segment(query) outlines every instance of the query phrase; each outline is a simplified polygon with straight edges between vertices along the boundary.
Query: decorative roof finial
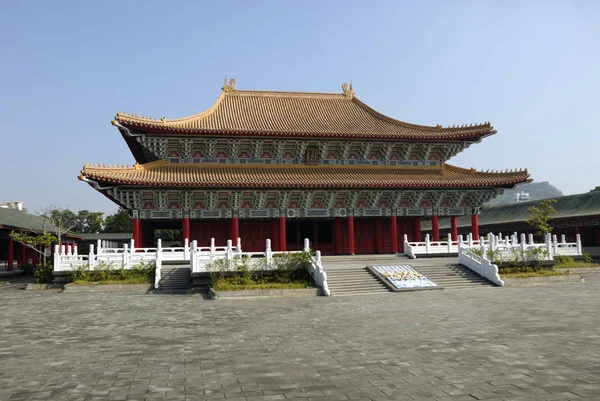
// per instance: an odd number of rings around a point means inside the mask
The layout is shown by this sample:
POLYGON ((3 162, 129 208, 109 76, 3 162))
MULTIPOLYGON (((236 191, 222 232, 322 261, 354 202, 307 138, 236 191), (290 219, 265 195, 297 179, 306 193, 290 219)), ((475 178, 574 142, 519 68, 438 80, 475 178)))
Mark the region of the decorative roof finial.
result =
POLYGON ((227 84, 227 78, 224 79, 224 84, 222 88, 223 91, 227 93, 235 90, 234 85, 235 87, 235 79, 233 78, 229 79, 229 84, 227 84))
POLYGON ((348 98, 352 99, 355 93, 353 90, 352 85, 352 83, 351 82, 349 87, 347 83, 344 83, 342 86, 343 94, 348 98))

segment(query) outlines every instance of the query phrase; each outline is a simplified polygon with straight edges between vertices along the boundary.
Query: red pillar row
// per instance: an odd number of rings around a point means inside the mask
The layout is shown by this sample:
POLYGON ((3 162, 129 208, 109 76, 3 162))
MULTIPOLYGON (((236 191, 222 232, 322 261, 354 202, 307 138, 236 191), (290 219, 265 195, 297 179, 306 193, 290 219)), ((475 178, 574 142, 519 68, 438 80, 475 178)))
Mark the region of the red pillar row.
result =
POLYGON ((287 251, 286 230, 286 218, 282 216, 283 217, 279 217, 279 241, 280 249, 283 253, 287 251))
POLYGON ((473 214, 471 217, 471 229, 474 241, 475 239, 479 239, 479 233, 478 218, 478 214, 473 214))
POLYGON ((456 216, 452 216, 451 219, 451 232, 452 240, 454 241, 458 240, 458 231, 457 218, 456 216))
POLYGON ((398 235, 397 218, 394 214, 390 218, 390 225, 391 247, 391 253, 394 254, 398 253, 398 235))
POLYGON ((233 244, 237 244, 237 239, 239 236, 239 218, 237 217, 232 217, 231 222, 231 237, 233 244))
POLYGON ((348 230, 348 243, 349 247, 348 247, 350 256, 351 255, 355 255, 355 249, 354 228, 354 216, 347 216, 348 230))
POLYGON ((141 247, 141 239, 140 220, 137 218, 133 218, 132 221, 133 234, 134 246, 137 248, 141 247))
POLYGON ((421 226, 420 217, 414 217, 413 220, 413 241, 416 242, 420 242, 421 240, 421 226))
POLYGON ((21 244, 21 256, 20 264, 21 268, 23 266, 27 263, 27 248, 25 245, 21 244))
POLYGON ((279 232, 278 227, 279 229, 279 223, 278 219, 272 219, 271 224, 271 249, 274 250, 279 250, 279 232))
POLYGON ((182 223, 182 234, 181 239, 182 247, 185 243, 185 239, 188 239, 188 244, 190 244, 191 243, 190 238, 190 221, 189 217, 184 217, 182 223))
POLYGON ((11 237, 9 240, 8 257, 8 265, 7 269, 10 271, 14 270, 13 269, 14 261, 14 241, 11 237))
POLYGON ((435 216, 432 216, 432 240, 435 242, 440 241, 439 221, 439 217, 437 215, 433 215, 435 216))

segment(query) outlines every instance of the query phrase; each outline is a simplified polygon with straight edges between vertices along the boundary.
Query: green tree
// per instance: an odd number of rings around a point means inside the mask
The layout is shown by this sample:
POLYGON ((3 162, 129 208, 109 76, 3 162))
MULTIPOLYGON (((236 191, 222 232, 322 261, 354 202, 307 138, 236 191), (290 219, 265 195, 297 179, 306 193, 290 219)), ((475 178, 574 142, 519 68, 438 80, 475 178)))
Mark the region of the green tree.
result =
POLYGON ((77 224, 72 230, 79 233, 97 233, 102 231, 104 227, 105 223, 102 212, 91 212, 87 210, 81 210, 76 214, 77 224))
POLYGON ((78 222, 77 215, 70 210, 69 209, 55 206, 46 209, 40 214, 46 219, 44 220, 50 222, 54 225, 54 229, 59 245, 62 241, 62 236, 72 230, 77 226, 78 222))
POLYGON ((593 189, 589 191, 591 192, 596 192, 600 191, 600 186, 597 186, 593 189))
POLYGON ((541 201, 538 205, 531 206, 527 209, 530 213, 530 218, 526 222, 531 226, 536 229, 536 235, 541 236, 545 235, 547 233, 551 233, 553 228, 550 224, 551 215, 557 213, 555 209, 551 204, 556 203, 556 199, 549 199, 541 201))
POLYGON ((110 233, 128 233, 132 232, 132 220, 127 211, 123 208, 119 208, 118 212, 112 215, 107 216, 106 221, 103 232, 110 233))
POLYGON ((31 232, 27 233, 11 231, 9 235, 13 240, 33 250, 41 255, 43 264, 45 264, 47 255, 49 255, 49 248, 52 244, 57 243, 57 237, 47 232, 31 232))

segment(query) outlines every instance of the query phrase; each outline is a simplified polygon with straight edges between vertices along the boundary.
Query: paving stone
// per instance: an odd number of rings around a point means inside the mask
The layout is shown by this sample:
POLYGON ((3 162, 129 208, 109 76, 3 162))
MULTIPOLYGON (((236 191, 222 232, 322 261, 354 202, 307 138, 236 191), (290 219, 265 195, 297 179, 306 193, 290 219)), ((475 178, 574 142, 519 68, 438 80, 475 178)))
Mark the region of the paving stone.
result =
POLYGON ((3 290, 0 295, 0 400, 60 399, 75 400, 276 400, 280 399, 417 400, 549 400, 600 399, 600 335, 600 315, 594 312, 600 302, 600 281, 590 280, 584 284, 547 286, 413 292, 386 296, 210 301, 194 296, 91 293, 73 294, 3 290))

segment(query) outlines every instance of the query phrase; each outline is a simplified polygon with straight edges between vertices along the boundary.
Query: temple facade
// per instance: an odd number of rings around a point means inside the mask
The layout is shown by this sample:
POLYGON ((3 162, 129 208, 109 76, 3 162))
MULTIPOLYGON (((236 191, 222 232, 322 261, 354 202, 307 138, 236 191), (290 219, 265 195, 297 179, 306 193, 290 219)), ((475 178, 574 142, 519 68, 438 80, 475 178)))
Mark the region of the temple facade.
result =
POLYGON ((447 127, 409 124, 380 114, 355 97, 351 86, 344 84, 340 94, 237 90, 233 78, 222 87, 222 93, 210 109, 187 118, 173 119, 147 117, 118 112, 113 122, 129 147, 136 161, 134 166, 85 165, 79 178, 132 213, 133 237, 138 246, 153 246, 155 228, 179 228, 183 237, 206 245, 212 237, 219 243, 240 237, 244 251, 263 251, 265 239, 270 238, 275 250, 300 250, 304 237, 325 254, 394 253, 402 251, 404 233, 414 240, 421 239, 421 219, 431 219, 433 239, 439 239, 439 217, 450 217, 453 232, 457 232, 457 216, 471 216, 473 235, 478 236, 478 215, 481 205, 508 188, 530 180, 527 170, 486 172, 452 166, 445 162, 471 145, 496 132, 490 123, 447 127))

